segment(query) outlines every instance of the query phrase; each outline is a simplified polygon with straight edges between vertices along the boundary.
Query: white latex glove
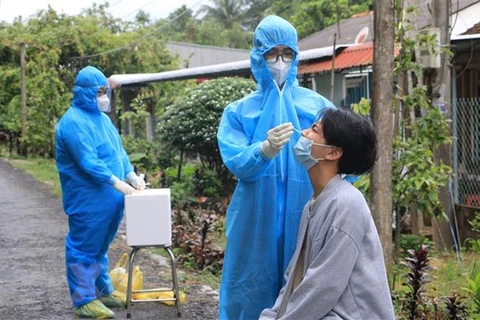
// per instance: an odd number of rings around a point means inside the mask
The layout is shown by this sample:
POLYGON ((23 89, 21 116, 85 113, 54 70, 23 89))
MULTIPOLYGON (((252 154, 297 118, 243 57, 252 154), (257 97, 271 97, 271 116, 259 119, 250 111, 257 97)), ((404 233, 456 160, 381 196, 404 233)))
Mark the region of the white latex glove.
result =
POLYGON ((133 171, 127 174, 127 178, 132 185, 136 190, 143 190, 146 188, 146 184, 143 178, 135 174, 133 171))
POLYGON ((139 192, 136 190, 131 186, 125 182, 120 180, 117 180, 113 185, 114 188, 125 195, 129 195, 139 192))
POLYGON ((285 144, 287 144, 289 140, 293 133, 293 126, 290 122, 288 123, 281 124, 274 128, 270 129, 267 133, 267 140, 264 141, 261 146, 261 151, 265 157, 270 158, 274 158, 278 154, 285 144))

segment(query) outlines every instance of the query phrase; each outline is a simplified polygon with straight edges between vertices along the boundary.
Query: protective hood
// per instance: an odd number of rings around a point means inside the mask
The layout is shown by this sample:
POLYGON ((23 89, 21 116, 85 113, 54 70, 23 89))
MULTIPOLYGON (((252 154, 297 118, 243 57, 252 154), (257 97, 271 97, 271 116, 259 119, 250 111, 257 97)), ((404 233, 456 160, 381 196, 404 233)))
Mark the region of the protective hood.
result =
POLYGON ((76 107, 93 111, 96 110, 98 111, 97 100, 97 93, 100 88, 104 86, 108 86, 107 80, 105 76, 101 71, 96 68, 92 66, 88 66, 81 70, 78 74, 76 78, 73 90, 73 98, 72 105, 76 107))
POLYGON ((292 62, 290 70, 286 78, 285 84, 293 83, 296 79, 298 62, 299 62, 299 50, 297 42, 297 34, 295 28, 287 21, 280 17, 271 15, 265 18, 260 22, 255 31, 253 41, 253 48, 250 55, 251 65, 251 70, 260 87, 266 88, 269 85, 273 85, 272 77, 268 69, 267 63, 264 58, 264 54, 273 48, 279 45, 289 46, 295 53, 295 57, 292 62))
POLYGON ((227 210, 226 227, 227 244, 220 289, 219 319, 258 319, 262 310, 273 306, 283 283, 283 275, 295 250, 302 209, 312 196, 313 192, 307 170, 296 161, 293 148, 300 136, 299 132, 312 126, 319 111, 326 107, 334 107, 329 101, 315 92, 299 86, 296 79, 298 60, 297 35, 292 25, 283 19, 275 16, 267 16, 257 27, 254 37, 254 47, 251 52, 251 69, 258 83, 255 92, 228 105, 224 110, 217 134, 218 145, 224 164, 238 180, 236 188, 227 210), (296 54, 286 77, 286 81, 281 89, 274 83, 263 54, 278 45, 284 45, 293 49, 296 54), (261 146, 267 137, 270 129, 287 122, 291 123, 297 131, 274 159, 268 159, 261 154, 261 146))
POLYGON ((56 127, 56 143, 55 156, 62 189, 63 208, 68 217, 69 232, 65 240, 66 273, 72 300, 75 307, 83 306, 99 295, 107 295, 114 291, 108 273, 108 261, 107 252, 110 242, 114 239, 123 216, 124 196, 111 186, 112 175, 122 180, 134 170, 123 147, 121 137, 109 117, 97 108, 97 93, 99 88, 107 85, 107 78, 97 69, 90 66, 81 70, 76 78, 72 105, 61 118, 56 127))

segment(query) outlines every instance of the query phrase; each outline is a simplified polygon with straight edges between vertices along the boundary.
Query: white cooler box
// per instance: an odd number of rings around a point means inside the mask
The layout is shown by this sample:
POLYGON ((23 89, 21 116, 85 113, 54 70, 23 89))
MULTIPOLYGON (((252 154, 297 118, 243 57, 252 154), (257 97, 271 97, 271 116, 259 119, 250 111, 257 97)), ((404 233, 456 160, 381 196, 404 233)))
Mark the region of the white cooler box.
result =
POLYGON ((130 246, 167 246, 171 245, 171 210, 170 189, 150 189, 142 190, 136 194, 125 196, 126 230, 127 244, 130 246))

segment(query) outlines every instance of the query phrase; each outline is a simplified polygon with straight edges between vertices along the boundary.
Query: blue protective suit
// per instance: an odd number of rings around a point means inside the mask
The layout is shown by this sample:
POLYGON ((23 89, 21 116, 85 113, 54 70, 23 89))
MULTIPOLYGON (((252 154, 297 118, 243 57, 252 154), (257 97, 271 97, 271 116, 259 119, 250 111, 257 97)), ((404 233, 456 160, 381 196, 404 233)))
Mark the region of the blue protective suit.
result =
POLYGON ((224 164, 239 180, 227 211, 226 226, 227 242, 220 293, 219 319, 257 319, 263 309, 273 305, 282 285, 284 272, 295 249, 298 229, 303 206, 313 194, 307 171, 295 160, 293 148, 301 134, 295 133, 279 154, 274 159, 266 159, 261 153, 261 144, 267 137, 267 131, 282 123, 291 122, 298 131, 309 128, 313 123, 318 112, 324 107, 334 107, 328 100, 313 91, 299 86, 296 76, 299 58, 296 31, 292 25, 280 17, 268 16, 257 27, 254 36, 254 47, 251 52, 251 70, 258 84, 256 92, 227 106, 223 113, 217 135, 219 147, 224 164), (296 54, 282 92, 273 81, 263 56, 268 51, 278 45, 285 45, 293 49, 296 54))
POLYGON ((58 123, 56 131, 56 161, 62 188, 64 210, 68 216, 69 232, 65 240, 67 279, 75 308, 85 304, 102 295, 109 295, 113 290, 108 274, 108 264, 107 253, 109 245, 114 239, 123 215, 124 203, 124 196, 110 185, 112 174, 122 180, 133 168, 123 147, 120 136, 108 116, 97 109, 97 92, 100 87, 107 86, 107 78, 97 69, 90 66, 81 70, 76 78, 71 106, 58 123))

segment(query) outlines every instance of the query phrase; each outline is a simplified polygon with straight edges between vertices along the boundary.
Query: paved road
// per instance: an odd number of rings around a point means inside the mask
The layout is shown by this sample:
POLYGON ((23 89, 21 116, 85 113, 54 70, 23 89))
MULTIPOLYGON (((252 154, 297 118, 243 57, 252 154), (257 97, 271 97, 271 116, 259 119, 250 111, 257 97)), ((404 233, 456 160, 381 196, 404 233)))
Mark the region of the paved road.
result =
MULTIPOLYGON (((59 200, 51 194, 48 186, 35 180, 0 159, 0 293, 0 320, 58 320, 75 319, 73 307, 71 303, 65 278, 64 257, 64 239, 67 232, 67 220, 59 200)), ((188 284, 181 282, 181 287, 185 288, 187 295, 187 303, 181 307, 182 319, 215 319, 217 302, 214 294, 201 291, 202 286, 198 283, 188 284)), ((175 309, 155 303, 142 303, 133 305, 132 319, 177 319, 175 309)), ((146 282, 156 287, 168 284, 167 280, 159 278, 159 265, 149 255, 140 253, 137 259, 144 273, 146 282)), ((121 237, 117 237, 109 253, 111 261, 115 262, 123 252, 129 252, 121 237)), ((114 309, 117 319, 126 318, 125 309, 114 309)), ((168 274, 168 270, 163 270, 162 274, 168 274)))

